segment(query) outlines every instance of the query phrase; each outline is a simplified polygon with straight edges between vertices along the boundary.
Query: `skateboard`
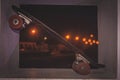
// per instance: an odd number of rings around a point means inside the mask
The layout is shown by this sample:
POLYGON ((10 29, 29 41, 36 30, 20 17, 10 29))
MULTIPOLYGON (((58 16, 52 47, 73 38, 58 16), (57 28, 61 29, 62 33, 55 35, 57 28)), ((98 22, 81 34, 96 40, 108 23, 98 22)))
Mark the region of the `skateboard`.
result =
POLYGON ((75 54, 75 60, 72 65, 72 69, 76 72, 81 75, 86 75, 90 74, 91 70, 91 65, 92 65, 97 68, 103 68, 106 66, 102 64, 99 64, 95 62, 86 55, 85 55, 83 51, 79 49, 75 46, 69 42, 58 33, 54 30, 39 20, 33 16, 29 14, 29 13, 14 5, 12 5, 12 7, 13 11, 17 14, 10 16, 10 17, 8 21, 9 25, 11 28, 11 29, 15 30, 19 30, 19 31, 24 28, 26 28, 26 25, 29 25, 31 23, 37 24, 37 25, 49 33, 53 35, 54 35, 54 37, 58 38, 63 44, 72 50, 75 54))

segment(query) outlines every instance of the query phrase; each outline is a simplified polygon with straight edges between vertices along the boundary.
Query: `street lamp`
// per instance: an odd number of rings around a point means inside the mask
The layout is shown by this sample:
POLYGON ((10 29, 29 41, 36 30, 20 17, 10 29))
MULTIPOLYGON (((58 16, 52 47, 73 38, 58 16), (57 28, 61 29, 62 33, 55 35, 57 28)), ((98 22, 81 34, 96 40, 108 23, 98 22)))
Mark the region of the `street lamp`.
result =
POLYGON ((76 36, 75 39, 77 41, 80 39, 79 36, 76 36))
POLYGON ((34 27, 30 29, 30 34, 35 36, 36 35, 38 34, 38 31, 36 27, 34 27))
POLYGON ((89 44, 92 40, 90 39, 88 39, 89 44))
POLYGON ((44 39, 45 40, 49 39, 45 36, 44 39))
POLYGON ((70 39, 70 35, 68 34, 64 37, 68 40, 70 39))
POLYGON ((88 43, 86 40, 85 42, 86 46, 88 43))
POLYGON ((92 34, 90 34, 90 37, 94 37, 94 35, 92 34))
POLYGON ((94 43, 96 43, 96 40, 91 41, 94 43))
POLYGON ((34 29, 32 29, 31 33, 34 34, 36 33, 36 30, 34 29))
POLYGON ((82 41, 85 42, 86 40, 86 38, 83 38, 82 41))
POLYGON ((96 41, 97 46, 99 43, 99 41, 96 41))

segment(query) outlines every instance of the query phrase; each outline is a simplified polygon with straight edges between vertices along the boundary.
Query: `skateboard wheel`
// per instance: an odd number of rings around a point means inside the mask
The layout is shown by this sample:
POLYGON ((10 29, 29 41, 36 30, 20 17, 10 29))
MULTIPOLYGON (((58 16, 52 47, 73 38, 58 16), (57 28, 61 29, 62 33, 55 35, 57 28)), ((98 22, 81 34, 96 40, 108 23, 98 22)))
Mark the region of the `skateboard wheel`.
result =
POLYGON ((9 19, 8 23, 9 21, 9 25, 12 29, 16 30, 20 30, 22 27, 23 23, 23 19, 17 15, 12 15, 9 19))
POLYGON ((73 63, 72 67, 74 71, 81 75, 88 75, 90 72, 90 67, 88 63, 82 62, 77 62, 79 63, 74 62, 73 63))

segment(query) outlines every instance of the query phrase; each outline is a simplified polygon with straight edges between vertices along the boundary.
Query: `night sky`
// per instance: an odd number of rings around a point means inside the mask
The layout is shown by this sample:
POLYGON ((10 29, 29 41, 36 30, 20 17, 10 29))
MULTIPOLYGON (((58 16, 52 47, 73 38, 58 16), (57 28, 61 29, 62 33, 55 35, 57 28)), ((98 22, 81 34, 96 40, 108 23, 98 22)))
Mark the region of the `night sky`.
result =
POLYGON ((37 18, 47 25, 54 30, 62 35, 67 34, 65 33, 70 33, 76 35, 78 34, 84 36, 88 35, 92 33, 93 34, 97 37, 97 7, 95 6, 87 6, 71 5, 21 5, 21 8, 26 11, 30 14, 37 18))
MULTIPOLYGON (((97 7, 95 6, 87 6, 71 5, 21 5, 20 7, 25 11, 27 12, 41 21, 57 32, 62 36, 64 37, 67 33, 71 34, 73 36, 79 35, 81 37, 79 38, 84 37, 88 37, 90 34, 94 34, 94 36, 97 40, 98 35, 97 24, 97 7)), ((95 61, 97 62, 98 52, 98 46, 93 46, 89 47, 89 48, 85 50, 85 53, 89 56, 95 61)), ((28 32, 30 27, 29 27, 27 28, 26 28, 22 30, 21 29, 20 37, 20 41, 28 41, 32 40, 32 36, 26 33, 28 32)), ((53 40, 49 40, 50 42, 54 42, 55 43, 55 41, 58 41, 54 39, 54 37, 53 36, 54 41, 53 40)), ((37 40, 34 35, 33 40, 34 42, 34 39, 37 40)), ((39 38, 38 41, 40 41, 39 39, 41 38, 39 38)), ((40 33, 41 35, 41 32, 40 33)))

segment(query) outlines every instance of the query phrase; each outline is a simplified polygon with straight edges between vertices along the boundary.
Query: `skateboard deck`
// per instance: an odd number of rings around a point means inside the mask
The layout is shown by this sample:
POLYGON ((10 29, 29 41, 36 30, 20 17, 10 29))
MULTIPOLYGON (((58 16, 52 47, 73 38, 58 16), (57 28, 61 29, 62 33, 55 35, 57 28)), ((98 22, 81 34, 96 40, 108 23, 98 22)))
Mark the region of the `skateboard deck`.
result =
POLYGON ((102 64, 99 64, 95 62, 86 55, 85 55, 83 51, 79 49, 75 46, 69 42, 58 33, 54 30, 39 20, 33 16, 31 15, 27 12, 16 6, 12 5, 12 7, 13 11, 17 14, 16 15, 12 15, 9 19, 9 23, 10 27, 14 30, 20 30, 24 27, 25 29, 25 26, 31 23, 32 23, 36 24, 44 30, 51 34, 59 40, 66 46, 72 50, 75 54, 76 59, 75 60, 73 63, 72 67, 74 71, 82 75, 86 75, 90 73, 90 66, 92 66, 96 68, 102 68, 106 67, 102 64))

